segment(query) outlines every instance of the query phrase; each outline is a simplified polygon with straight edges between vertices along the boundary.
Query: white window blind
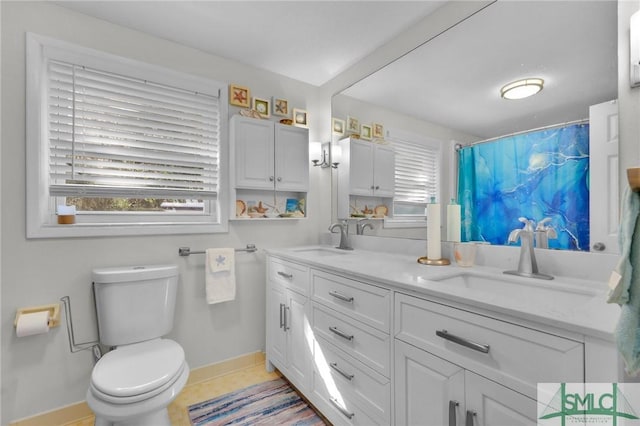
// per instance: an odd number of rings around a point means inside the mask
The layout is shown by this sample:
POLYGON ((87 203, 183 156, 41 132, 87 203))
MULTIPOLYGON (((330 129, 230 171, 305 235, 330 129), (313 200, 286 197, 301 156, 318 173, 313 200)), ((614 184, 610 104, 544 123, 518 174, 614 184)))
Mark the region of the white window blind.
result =
POLYGON ((50 60, 47 67, 48 83, 49 158, 50 195, 55 196, 176 198, 197 199, 216 199, 219 182, 220 122, 219 97, 185 90, 158 83, 60 61, 50 60))
POLYGON ((439 197, 440 154, 438 149, 425 145, 406 141, 398 139, 393 139, 394 147, 396 153, 395 166, 395 202, 418 204, 426 204, 432 196, 439 197))

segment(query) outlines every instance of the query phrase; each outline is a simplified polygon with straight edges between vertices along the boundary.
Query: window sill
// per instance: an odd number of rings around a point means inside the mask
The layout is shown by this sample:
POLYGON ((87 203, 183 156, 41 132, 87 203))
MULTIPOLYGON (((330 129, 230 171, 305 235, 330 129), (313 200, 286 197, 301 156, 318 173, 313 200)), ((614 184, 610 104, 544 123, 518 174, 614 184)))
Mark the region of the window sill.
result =
POLYGON ((99 224, 93 223, 80 223, 63 225, 53 224, 49 225, 45 224, 27 230, 27 238, 31 239, 42 238, 70 238, 120 236, 166 235, 184 234, 217 233, 224 233, 229 231, 227 223, 163 223, 115 223, 109 224, 103 223, 99 224))
POLYGON ((426 218, 388 218, 383 220, 383 228, 388 229, 413 228, 426 228, 427 226, 426 218))

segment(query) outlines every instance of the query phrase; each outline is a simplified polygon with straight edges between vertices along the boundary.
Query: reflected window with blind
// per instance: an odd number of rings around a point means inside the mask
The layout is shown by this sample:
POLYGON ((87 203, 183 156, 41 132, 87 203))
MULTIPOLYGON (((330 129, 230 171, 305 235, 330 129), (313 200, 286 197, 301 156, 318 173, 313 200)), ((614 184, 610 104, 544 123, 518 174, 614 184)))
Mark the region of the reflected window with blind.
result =
POLYGON ((423 220, 426 216, 426 206, 431 197, 440 198, 440 167, 441 159, 440 144, 412 141, 396 137, 388 139, 393 143, 395 154, 395 184, 393 214, 394 219, 406 219, 423 220))
POLYGON ((40 129, 36 136, 28 139, 33 153, 38 157, 28 175, 32 178, 28 184, 28 191, 34 192, 33 183, 39 183, 37 205, 39 224, 29 223, 47 234, 56 234, 53 216, 58 205, 74 205, 78 213, 78 228, 95 226, 90 235, 100 235, 98 227, 108 228, 111 236, 113 231, 137 229, 123 234, 216 232, 211 226, 224 225, 220 207, 223 196, 221 189, 224 152, 226 105, 226 85, 205 79, 36 36, 29 35, 28 73, 40 79, 33 82, 27 96, 37 102, 29 120, 40 129))

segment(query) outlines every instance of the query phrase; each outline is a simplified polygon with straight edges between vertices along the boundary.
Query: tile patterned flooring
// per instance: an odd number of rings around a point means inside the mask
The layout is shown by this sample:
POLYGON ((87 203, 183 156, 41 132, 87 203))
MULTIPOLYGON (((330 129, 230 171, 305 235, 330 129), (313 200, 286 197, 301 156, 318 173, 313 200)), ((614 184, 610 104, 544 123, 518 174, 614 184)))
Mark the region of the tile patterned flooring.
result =
MULTIPOLYGON (((264 364, 259 364, 197 383, 187 385, 183 390, 168 408, 170 418, 173 426, 189 426, 190 423, 187 410, 189 405, 200 402, 255 384, 280 377, 279 372, 268 373, 265 368, 264 364)), ((93 426, 94 419, 92 415, 91 416, 69 423, 63 426, 93 426)))

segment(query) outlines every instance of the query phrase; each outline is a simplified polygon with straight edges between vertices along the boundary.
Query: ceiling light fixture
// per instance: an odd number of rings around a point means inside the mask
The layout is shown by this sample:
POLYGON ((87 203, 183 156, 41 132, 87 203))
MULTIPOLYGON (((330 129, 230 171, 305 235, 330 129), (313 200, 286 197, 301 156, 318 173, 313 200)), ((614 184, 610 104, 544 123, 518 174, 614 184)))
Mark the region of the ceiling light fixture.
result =
POLYGON ((539 78, 528 78, 509 83, 501 88, 500 93, 502 98, 513 100, 514 99, 522 99, 534 95, 543 89, 544 80, 539 78))

